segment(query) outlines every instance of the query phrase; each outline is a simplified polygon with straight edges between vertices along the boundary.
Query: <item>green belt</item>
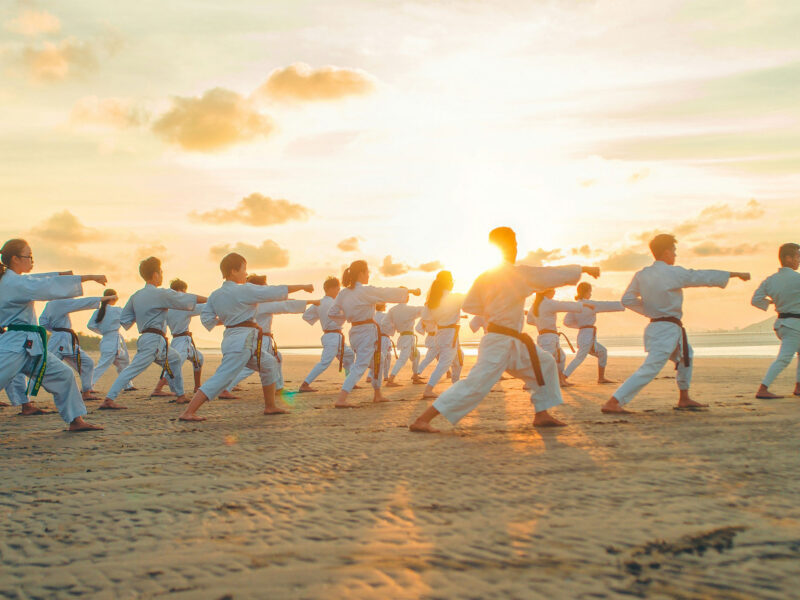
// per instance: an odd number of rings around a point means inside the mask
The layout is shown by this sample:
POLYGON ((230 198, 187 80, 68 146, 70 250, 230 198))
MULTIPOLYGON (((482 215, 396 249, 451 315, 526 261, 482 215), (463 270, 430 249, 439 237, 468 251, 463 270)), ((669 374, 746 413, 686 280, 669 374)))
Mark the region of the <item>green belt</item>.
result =
MULTIPOLYGON (((32 396, 37 396, 42 383, 46 368, 47 360, 47 333, 44 327, 27 324, 10 324, 4 328, 9 331, 21 331, 34 333, 38 333, 42 342, 42 355, 33 375, 29 379, 28 390, 28 394, 32 396)), ((0 328, 0 332, 3 332, 3 328, 0 328)))

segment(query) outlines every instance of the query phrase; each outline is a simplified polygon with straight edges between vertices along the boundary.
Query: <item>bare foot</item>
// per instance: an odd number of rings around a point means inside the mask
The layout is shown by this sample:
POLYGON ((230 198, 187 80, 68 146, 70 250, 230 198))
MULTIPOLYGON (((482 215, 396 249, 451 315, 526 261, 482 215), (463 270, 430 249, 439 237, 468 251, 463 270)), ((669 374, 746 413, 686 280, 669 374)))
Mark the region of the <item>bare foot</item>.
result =
POLYGON ((616 381, 605 378, 601 378, 597 380, 598 385, 599 384, 609 384, 616 383, 616 381))
POLYGON ((304 381, 301 385, 298 390, 299 394, 301 392, 316 392, 317 390, 316 388, 312 388, 309 384, 304 381))
POLYGON ((104 429, 102 426, 94 425, 87 422, 81 417, 78 417, 70 423, 68 430, 70 432, 95 431, 104 429))
POLYGON ((39 415, 52 414, 54 411, 43 409, 36 406, 31 403, 27 403, 22 405, 21 410, 19 414, 23 416, 34 416, 39 415))
POLYGON ((431 433, 440 433, 440 430, 432 427, 430 423, 425 422, 416 421, 409 426, 409 430, 412 432, 431 433))
POLYGON ((388 381, 384 384, 386 388, 387 387, 401 387, 401 384, 398 383, 393 381, 388 381))
POLYGON ((188 404, 191 402, 190 401, 185 395, 181 395, 181 396, 174 398, 176 399, 170 402, 172 402, 176 404, 188 404))
POLYGON ((576 385, 569 382, 565 379, 562 379, 560 383, 560 387, 563 388, 569 387, 573 387, 576 385))
POLYGON ((184 413, 179 416, 179 421, 198 422, 206 421, 206 417, 202 417, 195 414, 190 414, 188 415, 184 413))
POLYGON ((152 397, 170 397, 176 395, 171 392, 164 392, 159 390, 155 390, 149 395, 152 397))
POLYGON ((389 402, 390 400, 381 394, 379 393, 373 397, 373 402, 376 403, 389 402))
POLYGON ((533 422, 533 427, 559 427, 566 426, 566 423, 561 421, 557 419, 551 415, 546 411, 542 411, 537 413, 536 412, 533 422))
POLYGON ((784 396, 775 394, 767 390, 756 392, 755 398, 760 399, 777 399, 784 398, 784 396))
POLYGON ((11 404, 4 401, 0 401, 0 407, 10 407, 11 405, 11 404))
POLYGON ((275 407, 276 408, 265 409, 267 408, 264 409, 263 414, 268 415, 283 414, 287 414, 290 412, 289 411, 281 408, 275 407))
POLYGON ((354 384, 353 389, 363 389, 363 386, 355 385, 354 384))
POLYGON ((335 408, 357 408, 358 406, 359 405, 352 404, 345 401, 346 402, 336 402, 334 405, 335 408))
POLYGON ((413 376, 412 379, 412 384, 414 384, 418 385, 427 383, 427 380, 426 380, 419 376, 413 376))
POLYGON ((704 408, 708 407, 708 404, 704 404, 694 401, 690 399, 681 399, 678 403, 676 408, 681 409, 689 409, 704 408))
POLYGON ((102 404, 97 408, 100 410, 122 410, 127 409, 127 407, 116 403, 112 400, 106 398, 102 404))
POLYGON ((238 396, 237 396, 226 390, 225 390, 219 394, 218 397, 220 399, 238 399, 238 396))
POLYGON ((129 387, 126 387, 122 390, 125 391, 138 391, 138 388, 133 386, 129 387))
POLYGON ((101 399, 100 397, 95 395, 91 392, 86 391, 88 392, 82 392, 82 400, 87 401, 96 401, 101 399))
POLYGON ((372 382, 372 378, 368 376, 366 379, 366 383, 370 383, 372 382))
POLYGON ((613 397, 605 403, 601 408, 601 412, 607 414, 631 414, 631 411, 626 410, 619 403, 616 398, 613 397))
POLYGON ((437 394, 434 392, 427 392, 429 393, 424 393, 422 397, 424 399, 433 399, 438 398, 438 394, 437 394))

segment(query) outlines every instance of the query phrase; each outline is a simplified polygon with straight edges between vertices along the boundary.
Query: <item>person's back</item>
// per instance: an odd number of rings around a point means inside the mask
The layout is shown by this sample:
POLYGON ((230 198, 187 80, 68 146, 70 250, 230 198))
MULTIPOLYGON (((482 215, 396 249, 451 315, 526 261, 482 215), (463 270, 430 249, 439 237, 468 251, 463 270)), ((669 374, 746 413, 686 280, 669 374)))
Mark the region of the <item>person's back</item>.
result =
POLYGON ((156 329, 166 333, 168 309, 191 310, 196 306, 196 296, 192 294, 182 294, 173 290, 158 287, 149 283, 132 295, 122 312, 121 321, 122 326, 128 328, 135 322, 140 334, 146 329, 156 329))
POLYGON ((780 314, 800 314, 800 273, 788 267, 781 267, 777 272, 767 277, 762 283, 754 295, 751 304, 765 311, 770 304, 766 302, 759 302, 758 298, 771 297, 776 312, 780 314))

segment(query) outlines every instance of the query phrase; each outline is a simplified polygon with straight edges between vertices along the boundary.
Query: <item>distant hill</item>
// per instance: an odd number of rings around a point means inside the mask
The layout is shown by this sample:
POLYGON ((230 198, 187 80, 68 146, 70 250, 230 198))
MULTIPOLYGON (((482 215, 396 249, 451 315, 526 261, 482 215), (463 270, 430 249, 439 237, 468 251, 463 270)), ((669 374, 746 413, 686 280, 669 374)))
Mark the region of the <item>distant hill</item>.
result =
POLYGON ((736 331, 744 333, 770 333, 773 331, 773 327, 776 317, 772 316, 766 319, 752 324, 736 331))
MULTIPOLYGON (((81 348, 86 351, 99 351, 99 344, 101 339, 99 336, 91 335, 86 335, 78 331, 77 334, 81 348)), ((127 341, 126 344, 128 349, 135 350, 136 348, 136 341, 127 341)), ((48 340, 50 335, 48 334, 48 340)))

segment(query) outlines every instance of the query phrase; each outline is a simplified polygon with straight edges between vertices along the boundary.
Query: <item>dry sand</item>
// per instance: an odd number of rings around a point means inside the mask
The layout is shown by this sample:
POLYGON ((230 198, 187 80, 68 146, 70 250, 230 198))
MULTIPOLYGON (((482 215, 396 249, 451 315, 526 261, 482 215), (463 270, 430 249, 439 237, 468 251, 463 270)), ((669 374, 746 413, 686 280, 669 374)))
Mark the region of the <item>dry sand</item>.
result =
MULTIPOLYGON (((614 387, 593 385, 594 365, 590 358, 572 378, 582 385, 565 391, 565 405, 555 412, 571 424, 563 430, 535 431, 529 426, 533 412, 518 380, 504 380, 473 414, 436 436, 409 433, 405 426, 424 408, 419 385, 387 390, 391 403, 372 406, 367 389, 354 393, 362 409, 343 411, 330 408, 341 378, 334 368, 324 374, 320 393, 293 396, 294 412, 289 416, 262 417, 259 386, 251 378, 239 400, 217 401, 204 408, 208 423, 187 424, 176 421, 180 409, 142 391, 123 394, 128 411, 110 414, 90 403, 90 420, 106 425, 102 433, 69 435, 57 415, 21 418, 11 408, 0 409, 0 511, 0 596, 8 598, 153 598, 611 598, 631 595, 652 598, 800 598, 800 458, 797 429, 800 422, 800 399, 757 401, 752 396, 768 359, 696 359, 694 397, 711 403, 711 410, 699 413, 675 412, 674 371, 667 369, 632 405, 639 413, 621 418, 600 415, 598 408, 614 387)), ((286 357, 288 388, 295 390, 314 358, 286 357)), ((639 359, 612 359, 608 375, 621 379, 633 370, 639 359)), ((773 389, 790 392, 794 374, 786 370, 773 389)), ((136 382, 148 390, 159 373, 154 366, 136 382)), ((106 390, 112 379, 108 374, 98 387, 106 390)))

